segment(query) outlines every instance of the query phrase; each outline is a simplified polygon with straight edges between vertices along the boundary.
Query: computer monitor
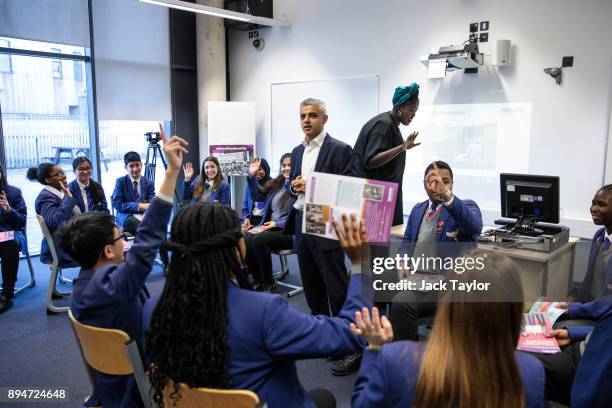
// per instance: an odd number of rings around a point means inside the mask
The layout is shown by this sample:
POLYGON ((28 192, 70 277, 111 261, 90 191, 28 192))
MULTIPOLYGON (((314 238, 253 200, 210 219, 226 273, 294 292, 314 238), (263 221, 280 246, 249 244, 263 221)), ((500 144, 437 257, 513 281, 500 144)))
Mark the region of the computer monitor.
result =
POLYGON ((509 218, 515 218, 521 220, 526 220, 530 219, 535 221, 559 224, 559 177, 553 176, 547 176, 500 173, 501 209, 502 217, 509 218))

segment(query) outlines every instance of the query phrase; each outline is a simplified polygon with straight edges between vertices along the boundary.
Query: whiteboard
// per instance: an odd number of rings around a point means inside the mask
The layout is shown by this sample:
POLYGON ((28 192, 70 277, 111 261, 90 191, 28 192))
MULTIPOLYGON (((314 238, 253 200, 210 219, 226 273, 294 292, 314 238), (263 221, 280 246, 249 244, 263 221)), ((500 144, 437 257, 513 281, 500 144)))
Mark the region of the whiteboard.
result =
POLYGON ((379 113, 379 76, 364 76, 326 80, 280 83, 272 83, 271 88, 271 140, 270 165, 273 170, 278 170, 280 157, 285 153, 290 152, 305 138, 300 126, 299 113, 299 104, 305 99, 310 97, 322 100, 326 105, 329 118, 325 126, 328 133, 333 137, 353 146, 363 125, 374 116, 379 113))
POLYGON ((212 101, 208 103, 208 146, 215 145, 255 145, 255 102, 218 102, 212 101))

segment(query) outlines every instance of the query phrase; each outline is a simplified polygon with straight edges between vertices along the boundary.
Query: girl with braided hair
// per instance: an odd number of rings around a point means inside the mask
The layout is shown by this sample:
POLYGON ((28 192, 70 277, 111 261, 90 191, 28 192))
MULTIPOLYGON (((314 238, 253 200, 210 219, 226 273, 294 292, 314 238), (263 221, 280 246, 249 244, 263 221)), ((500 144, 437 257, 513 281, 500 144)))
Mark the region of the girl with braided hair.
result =
POLYGON ((151 298, 145 307, 146 351, 151 365, 150 376, 154 402, 164 407, 181 398, 178 383, 194 387, 250 389, 271 407, 318 407, 335 406, 335 398, 327 390, 315 390, 307 393, 298 380, 295 360, 347 355, 362 349, 365 344, 350 331, 349 323, 354 321, 354 313, 369 302, 363 300, 360 268, 362 243, 365 239, 365 226, 343 216, 343 228, 335 224, 340 243, 354 265, 345 305, 337 317, 306 315, 290 307, 281 296, 245 289, 247 275, 243 269, 245 248, 239 219, 231 208, 203 203, 181 209, 174 218, 168 246, 173 250, 166 286, 160 296, 151 298))

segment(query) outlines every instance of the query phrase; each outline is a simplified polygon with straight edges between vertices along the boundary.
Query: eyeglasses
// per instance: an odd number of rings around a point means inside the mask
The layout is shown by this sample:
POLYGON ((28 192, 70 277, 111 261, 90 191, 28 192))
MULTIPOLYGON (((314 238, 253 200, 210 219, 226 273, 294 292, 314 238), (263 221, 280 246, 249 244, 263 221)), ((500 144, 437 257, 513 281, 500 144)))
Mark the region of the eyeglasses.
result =
POLYGON ((63 177, 65 174, 63 170, 61 170, 56 173, 51 175, 53 177, 63 177))
POLYGON ((126 232, 122 233, 110 243, 113 244, 118 241, 121 240, 128 241, 128 236, 126 232))
POLYGON ((81 173, 86 173, 91 171, 93 169, 90 167, 86 168, 77 168, 77 171, 81 173))

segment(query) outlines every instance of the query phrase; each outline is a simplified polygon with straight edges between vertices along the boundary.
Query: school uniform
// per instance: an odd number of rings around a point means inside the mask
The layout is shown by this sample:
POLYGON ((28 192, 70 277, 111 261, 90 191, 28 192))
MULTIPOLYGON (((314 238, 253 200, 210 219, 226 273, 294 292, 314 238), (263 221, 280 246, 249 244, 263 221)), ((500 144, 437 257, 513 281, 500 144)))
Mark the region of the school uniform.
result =
MULTIPOLYGON (((37 214, 42 216, 52 236, 57 229, 74 216, 81 214, 75 197, 70 197, 63 192, 58 190, 53 187, 46 185, 36 198, 35 203, 35 210, 37 214)), ((66 253, 62 249, 57 239, 53 238, 56 251, 60 261, 60 267, 75 267, 79 265, 66 253)), ((42 238, 41 247, 40 261, 45 264, 53 264, 53 259, 46 238, 42 238)))
POLYGON ((14 289, 17 277, 19 262, 19 252, 20 248, 27 248, 27 240, 24 232, 27 216, 27 208, 20 189, 9 185, 5 185, 4 190, 8 202, 11 209, 8 213, 0 208, 0 232, 14 231, 14 239, 3 242, 0 242, 0 258, 2 261, 2 295, 9 299, 13 297, 14 289))
POLYGON ((592 302, 584 303, 571 303, 568 307, 568 319, 585 319, 595 322, 595 326, 570 326, 564 327, 561 321, 560 327, 568 330, 572 343, 562 348, 562 352, 550 355, 538 353, 532 354, 543 363, 546 371, 546 398, 577 408, 606 408, 612 406, 612 395, 609 391, 612 387, 612 349, 609 342, 612 337, 612 295, 592 302))
POLYGON ((245 194, 242 205, 241 219, 243 223, 247 217, 250 219, 253 225, 255 219, 257 224, 262 220, 261 215, 267 195, 259 191, 260 187, 264 186, 267 182, 271 180, 270 173, 270 169, 269 165, 265 159, 261 159, 260 167, 264 170, 265 176, 258 180, 257 177, 251 175, 247 176, 247 184, 245 188, 245 194))
MULTIPOLYGON (((225 205, 231 205, 231 195, 230 186, 228 182, 222 179, 216 189, 212 189, 212 184, 207 182, 204 183, 205 192, 211 189, 205 202, 213 203, 217 203, 225 205)), ((183 201, 188 201, 193 205, 199 201, 194 197, 193 193, 200 180, 200 176, 198 176, 191 182, 184 182, 183 197, 183 201)))
MULTIPOLYGON (((326 239, 303 233, 302 224, 304 199, 302 194, 293 196, 297 199, 289 214, 285 229, 286 234, 295 235, 294 242, 298 257, 301 279, 308 306, 313 314, 329 314, 330 307, 333 316, 338 313, 344 301, 348 284, 347 272, 344 263, 344 252, 336 240, 326 239)), ((298 176, 308 177, 312 171, 340 175, 353 176, 355 171, 352 148, 348 145, 332 137, 324 131, 307 145, 305 141, 293 149, 292 156, 291 181, 298 176), (304 156, 308 158, 302 165, 304 156)))
MULTIPOLYGON (((227 304, 229 315, 227 329, 227 347, 229 352, 228 371, 233 389, 248 389, 256 393, 270 408, 299 407, 314 408, 314 404, 299 381, 295 361, 303 359, 321 358, 329 356, 341 356, 361 350, 365 345, 363 339, 352 334, 349 324, 354 321, 354 312, 372 304, 364 299, 363 293, 369 285, 368 278, 360 273, 359 267, 354 267, 345 302, 337 317, 315 316, 302 313, 291 307, 282 296, 256 292, 240 288, 233 282, 229 285, 227 295, 227 304)), ((147 304, 145 311, 145 326, 148 328, 157 300, 154 296, 147 304)))
MULTIPOLYGON (((396 407, 412 407, 416 392, 422 355, 427 343, 418 343, 407 341, 402 341, 384 345, 380 351, 366 349, 352 394, 352 407, 356 408, 375 407, 391 408, 396 407)), ((537 359, 528 354, 516 351, 515 356, 524 389, 526 408, 541 408, 544 403, 544 392, 545 376, 543 367, 537 359)), ((473 364, 487 364, 483 361, 477 361, 473 364)), ((503 384, 498 385, 503 389, 503 384)))
MULTIPOLYGON (((167 226, 172 210, 172 201, 170 197, 153 199, 138 230, 131 249, 125 254, 125 261, 118 265, 108 264, 96 270, 82 268, 74 284, 70 307, 75 318, 81 323, 97 327, 123 330, 137 343, 142 354, 144 341, 143 320, 143 308, 149 296, 145 286, 145 281, 149 274, 158 249, 166 238, 167 226)), ((96 389, 103 406, 131 408, 142 405, 133 376, 112 376, 96 373, 96 389)))
POLYGON ((117 179, 112 197, 114 207, 116 211, 116 215, 117 225, 124 228, 127 220, 133 218, 133 214, 144 214, 138 207, 142 203, 150 203, 155 195, 155 187, 153 181, 141 176, 136 182, 130 175, 126 175, 117 179))
POLYGON ((74 197, 76 198, 78 207, 82 213, 93 211, 103 211, 109 213, 107 201, 102 186, 93 180, 90 180, 90 183, 96 183, 101 195, 100 199, 95 203, 88 186, 86 186, 75 179, 68 186, 74 197))
MULTIPOLYGON (((277 225, 273 228, 256 234, 247 233, 245 238, 247 249, 246 261, 250 272, 258 283, 262 283, 268 285, 274 285, 272 269, 272 255, 271 251, 284 250, 293 248, 293 237, 283 233, 288 217, 288 213, 296 200, 289 195, 289 183, 288 181, 280 188, 269 192, 264 198, 261 214, 261 218, 257 226, 260 226, 266 222, 273 221, 277 225)), ((257 187, 258 183, 255 177, 248 177, 248 182, 249 192, 253 192, 257 187)), ((252 196, 253 200, 261 198, 252 196)))
POLYGON ((607 236, 605 227, 598 230, 593 237, 585 277, 583 281, 578 287, 574 289, 575 296, 575 300, 581 302, 589 302, 604 296, 612 295, 612 259, 610 247, 610 238, 607 236))
MULTIPOLYGON (((474 201, 467 199, 462 200, 454 195, 449 203, 434 203, 428 200, 415 205, 409 216, 403 240, 399 252, 412 256, 425 258, 434 257, 442 258, 459 256, 476 245, 477 240, 483 225, 481 212, 478 206, 474 201)), ((394 327, 396 340, 418 340, 418 317, 433 316, 437 308, 439 292, 433 291, 425 292, 411 291, 407 290, 399 293, 393 297, 391 307, 391 322, 394 327)), ((386 292, 381 295, 394 295, 386 292)), ((444 271, 427 271, 440 273, 444 271)))

